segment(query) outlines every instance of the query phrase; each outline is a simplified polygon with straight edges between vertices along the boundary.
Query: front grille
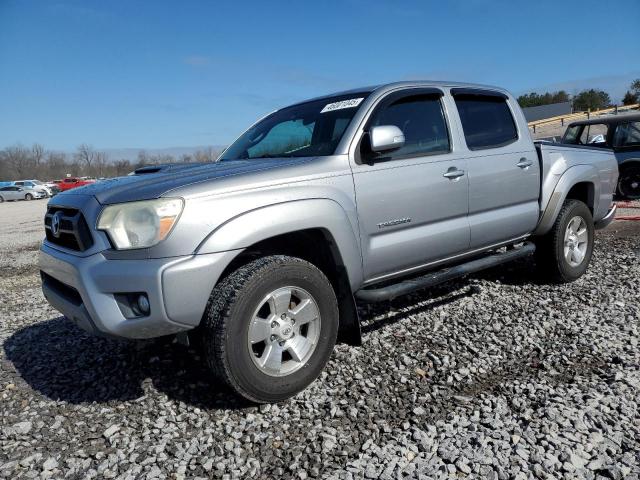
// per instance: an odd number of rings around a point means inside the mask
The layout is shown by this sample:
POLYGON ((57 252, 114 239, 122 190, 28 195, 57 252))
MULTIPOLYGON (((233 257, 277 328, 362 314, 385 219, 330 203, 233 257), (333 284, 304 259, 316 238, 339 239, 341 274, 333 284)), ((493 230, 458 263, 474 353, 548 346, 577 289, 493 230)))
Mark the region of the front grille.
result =
POLYGON ((47 241, 53 244, 58 245, 71 250, 80 251, 84 251, 88 249, 93 245, 93 241, 90 230, 81 212, 77 209, 49 206, 44 221, 47 241), (54 216, 56 216, 57 228, 54 228, 54 216))

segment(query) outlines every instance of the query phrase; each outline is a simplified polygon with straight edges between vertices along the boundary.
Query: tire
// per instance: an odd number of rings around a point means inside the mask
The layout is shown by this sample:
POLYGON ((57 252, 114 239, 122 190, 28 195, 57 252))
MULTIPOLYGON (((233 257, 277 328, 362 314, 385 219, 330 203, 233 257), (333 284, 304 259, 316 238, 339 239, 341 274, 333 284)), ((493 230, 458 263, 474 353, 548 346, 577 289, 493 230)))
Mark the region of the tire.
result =
POLYGON ((592 215, 588 207, 581 201, 570 199, 565 201, 551 230, 536 242, 536 263, 540 272, 544 278, 556 283, 567 283, 575 281, 584 274, 588 267, 592 255, 594 239, 594 228, 592 215), (571 233, 576 231, 578 235, 571 233))
POLYGON ((627 168, 621 169, 617 187, 617 192, 620 197, 624 199, 635 200, 640 199, 640 167, 629 167, 627 168))
POLYGON ((3 203, 4 201, 4 199, 1 195, 0 197, 0 203, 3 203))
POLYGON ((34 200, 33 199, 33 195, 29 193, 25 195, 25 200, 28 201, 34 200))
POLYGON ((253 261, 241 267, 222 280, 212 291, 201 325, 204 356, 213 373, 240 396, 255 403, 273 403, 288 399, 307 387, 318 377, 328 361, 335 345, 338 329, 338 307, 335 293, 327 277, 313 264, 297 258, 285 256, 268 256, 253 261))

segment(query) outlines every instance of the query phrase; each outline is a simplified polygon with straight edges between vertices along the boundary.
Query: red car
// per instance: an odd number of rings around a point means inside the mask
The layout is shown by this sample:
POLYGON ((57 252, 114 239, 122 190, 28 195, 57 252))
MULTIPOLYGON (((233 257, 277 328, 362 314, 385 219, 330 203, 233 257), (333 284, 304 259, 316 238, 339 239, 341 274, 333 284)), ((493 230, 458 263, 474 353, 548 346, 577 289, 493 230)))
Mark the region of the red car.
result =
POLYGON ((70 177, 62 180, 54 180, 53 183, 57 184, 61 191, 64 191, 94 183, 96 180, 87 180, 74 177, 70 177))

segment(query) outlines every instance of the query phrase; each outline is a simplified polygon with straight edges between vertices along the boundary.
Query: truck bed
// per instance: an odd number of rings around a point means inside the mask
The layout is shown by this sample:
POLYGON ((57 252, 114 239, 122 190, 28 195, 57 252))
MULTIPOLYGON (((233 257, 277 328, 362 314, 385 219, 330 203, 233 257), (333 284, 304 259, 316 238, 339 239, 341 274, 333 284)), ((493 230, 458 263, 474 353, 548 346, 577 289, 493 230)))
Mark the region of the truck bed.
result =
POLYGON ((542 141, 534 142, 541 168, 541 182, 540 205, 541 212, 545 211, 552 201, 552 197, 555 189, 563 175, 571 168, 583 166, 596 167, 599 177, 596 185, 601 186, 600 191, 593 193, 597 196, 593 212, 594 220, 599 220, 607 213, 611 200, 611 193, 614 189, 618 174, 614 155, 612 150, 606 148, 564 144, 542 141))

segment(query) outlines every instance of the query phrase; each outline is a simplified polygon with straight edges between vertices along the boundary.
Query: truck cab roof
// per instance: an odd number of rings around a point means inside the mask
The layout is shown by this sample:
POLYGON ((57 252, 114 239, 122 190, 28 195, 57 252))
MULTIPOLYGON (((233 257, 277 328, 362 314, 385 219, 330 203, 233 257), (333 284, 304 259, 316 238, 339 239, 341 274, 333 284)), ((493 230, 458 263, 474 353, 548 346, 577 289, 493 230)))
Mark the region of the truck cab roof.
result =
POLYGON ((368 95, 374 93, 384 93, 391 90, 406 88, 462 88, 488 90, 498 92, 507 95, 507 90, 496 86, 463 82, 447 81, 425 80, 412 80, 410 81, 402 81, 392 82, 371 86, 350 89, 316 97, 299 102, 293 105, 344 95, 353 95, 364 94, 368 95))
POLYGON ((571 122, 568 127, 584 125, 605 124, 609 125, 629 122, 636 121, 640 121, 640 113, 632 113, 630 114, 625 114, 613 115, 602 117, 597 117, 586 120, 571 122))

